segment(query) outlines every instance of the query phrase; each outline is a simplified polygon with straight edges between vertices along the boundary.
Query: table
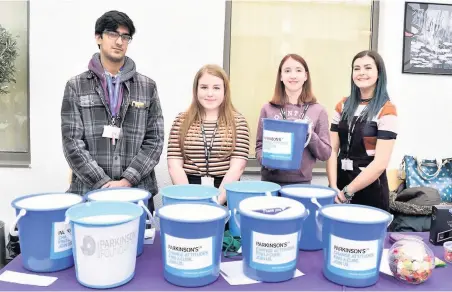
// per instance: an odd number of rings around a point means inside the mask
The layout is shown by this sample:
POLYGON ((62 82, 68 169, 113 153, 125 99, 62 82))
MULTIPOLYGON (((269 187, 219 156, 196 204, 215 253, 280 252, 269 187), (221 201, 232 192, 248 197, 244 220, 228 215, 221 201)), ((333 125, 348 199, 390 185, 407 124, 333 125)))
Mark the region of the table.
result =
MULTIPOLYGON (((285 282, 277 283, 262 283, 247 285, 231 286, 220 275, 217 281, 205 287, 191 288, 185 288, 172 285, 163 278, 163 268, 160 239, 157 235, 153 245, 145 245, 143 254, 137 260, 135 277, 127 284, 111 290, 144 291, 171 291, 190 290, 213 291, 224 291, 228 290, 237 291, 331 291, 375 290, 382 291, 406 290, 411 291, 417 290, 428 291, 441 291, 450 290, 448 279, 452 274, 452 269, 450 265, 435 269, 430 279, 421 285, 412 285, 403 283, 390 276, 380 273, 380 279, 374 286, 363 288, 354 288, 337 285, 327 280, 322 274, 323 256, 322 251, 316 251, 310 252, 300 251, 299 260, 296 267, 306 275, 285 282)), ((62 271, 42 274, 59 278, 53 284, 47 287, 40 287, 0 282, 0 291, 69 291, 92 290, 81 285, 76 281, 74 267, 62 271)), ((19 255, 4 268, 0 272, 7 270, 26 273, 31 273, 23 268, 19 255)), ((443 260, 443 251, 442 246, 434 246, 429 244, 437 257, 443 260)), ((428 243, 428 233, 415 233, 420 236, 428 243)), ((385 248, 389 248, 390 244, 386 238, 385 248)))

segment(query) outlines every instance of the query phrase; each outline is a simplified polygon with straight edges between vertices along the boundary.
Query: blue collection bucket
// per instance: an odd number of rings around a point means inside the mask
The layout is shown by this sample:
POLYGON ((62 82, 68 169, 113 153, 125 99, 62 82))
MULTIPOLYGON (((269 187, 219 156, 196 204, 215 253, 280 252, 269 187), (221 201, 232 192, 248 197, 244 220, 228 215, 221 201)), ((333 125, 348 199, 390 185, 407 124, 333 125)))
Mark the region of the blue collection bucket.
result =
MULTIPOLYGON (((279 282, 288 280, 293 278, 295 273, 298 260, 299 241, 302 236, 302 227, 304 219, 308 216, 308 212, 303 205, 297 201, 288 198, 278 197, 254 197, 243 200, 239 205, 238 212, 241 216, 239 225, 241 230, 242 240, 243 272, 246 276, 257 281, 270 282, 279 282)), ((237 213, 234 211, 234 220, 230 220, 235 222, 237 213)))
POLYGON ((181 204, 172 204, 164 206, 158 209, 157 215, 160 219, 160 230, 162 246, 162 253, 164 273, 164 277, 168 282, 178 286, 187 287, 198 287, 207 285, 217 280, 220 270, 220 263, 225 225, 229 218, 229 213, 227 209, 216 204, 204 203, 183 203, 181 204))
POLYGON ((316 216, 319 234, 323 243, 324 264, 323 267, 323 273, 326 278, 332 282, 340 285, 354 287, 367 287, 375 284, 379 277, 379 270, 383 248, 388 226, 392 222, 393 216, 387 212, 377 208, 361 205, 338 205, 334 204, 321 207, 316 216))
POLYGON ((134 203, 109 201, 95 201, 77 205, 67 210, 65 223, 70 225, 72 229, 73 249, 76 277, 79 283, 86 287, 98 289, 106 289, 120 286, 127 283, 134 277, 135 269, 140 219, 143 213, 143 208, 134 203))
POLYGON ((271 169, 294 170, 300 169, 302 161, 302 157, 304 149, 308 144, 311 138, 311 132, 309 132, 309 123, 304 120, 291 121, 289 120, 276 120, 267 118, 263 118, 263 131, 262 164, 263 166, 271 169))
POLYGON ((137 256, 140 256, 143 252, 143 248, 145 236, 146 224, 155 225, 153 219, 152 215, 148 209, 148 201, 152 195, 149 192, 143 189, 135 188, 106 188, 92 191, 86 194, 85 197, 86 201, 112 201, 129 202, 138 204, 145 211, 140 219, 140 225, 138 237, 138 241, 137 256), (147 221, 147 217, 149 218, 147 221))
MULTIPOLYGON (((227 199, 227 206, 231 212, 238 208, 239 204, 242 200, 250 197, 259 196, 277 196, 281 186, 275 183, 262 181, 239 181, 231 183, 225 184, 224 187, 226 189, 227 199)), ((229 222, 229 230, 232 236, 240 236, 240 231, 234 219, 229 222)))
POLYGON ((161 189, 160 192, 162 196, 162 201, 163 205, 185 202, 196 203, 217 203, 217 197, 219 194, 219 189, 209 186, 193 184, 186 184, 182 185, 175 185, 167 186, 161 189))
POLYGON ((331 188, 320 186, 305 184, 295 184, 282 187, 280 191, 281 196, 290 198, 298 201, 304 205, 309 211, 309 215, 303 225, 303 235, 301 238, 299 248, 302 250, 318 250, 322 249, 322 242, 317 237, 317 229, 315 217, 316 213, 321 206, 333 204, 335 196, 337 195, 337 191, 331 188))
POLYGON ((10 234, 13 236, 19 236, 22 263, 25 269, 35 272, 54 272, 72 267, 74 264, 72 253, 72 241, 64 235, 70 231, 65 224, 65 214, 66 210, 75 205, 83 202, 84 198, 76 194, 62 193, 45 193, 25 196, 17 198, 11 202, 16 211, 16 217, 10 228, 10 234), (17 224, 18 232, 14 230, 17 224))

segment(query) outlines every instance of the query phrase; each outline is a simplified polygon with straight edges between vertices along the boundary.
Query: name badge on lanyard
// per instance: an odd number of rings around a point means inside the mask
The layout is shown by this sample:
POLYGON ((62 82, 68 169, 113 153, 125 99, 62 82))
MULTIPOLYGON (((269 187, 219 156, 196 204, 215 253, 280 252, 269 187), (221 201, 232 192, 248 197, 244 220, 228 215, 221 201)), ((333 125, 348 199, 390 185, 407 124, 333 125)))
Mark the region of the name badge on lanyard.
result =
POLYGON ((207 140, 204 125, 202 122, 201 127, 204 145, 206 166, 206 175, 202 177, 201 178, 201 185, 214 186, 214 178, 210 176, 209 175, 209 161, 214 141, 218 126, 218 122, 215 126, 215 128, 210 141, 210 145, 207 144, 207 140))
POLYGON ((360 120, 361 123, 363 119, 366 114, 367 109, 367 105, 361 112, 354 122, 352 121, 349 125, 348 129, 347 150, 347 156, 346 158, 341 160, 341 166, 342 170, 347 171, 353 171, 353 160, 349 159, 350 153, 353 134, 354 134, 356 125, 360 120))
POLYGON ((120 73, 117 75, 115 85, 113 86, 112 78, 108 72, 105 73, 107 83, 110 109, 112 116, 112 121, 111 125, 104 126, 104 130, 102 136, 103 137, 112 139, 112 145, 116 145, 116 139, 120 139, 121 129, 115 125, 116 118, 118 114, 120 106, 119 98, 120 82, 120 73))

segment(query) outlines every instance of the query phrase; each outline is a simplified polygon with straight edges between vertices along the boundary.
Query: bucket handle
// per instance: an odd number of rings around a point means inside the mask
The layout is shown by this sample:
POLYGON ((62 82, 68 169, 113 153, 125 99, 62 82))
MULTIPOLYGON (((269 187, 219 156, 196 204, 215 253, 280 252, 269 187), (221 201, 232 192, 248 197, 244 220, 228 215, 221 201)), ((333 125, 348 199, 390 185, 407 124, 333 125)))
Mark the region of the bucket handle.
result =
POLYGON ((239 221, 237 215, 237 209, 234 209, 233 213, 234 211, 234 214, 233 219, 240 231, 240 229, 241 229, 239 221))
POLYGON ((218 200, 217 196, 213 196, 211 199, 215 204, 220 205, 220 204, 218 200))
POLYGON ((322 206, 318 201, 317 198, 313 197, 312 197, 310 201, 311 201, 311 203, 315 205, 320 209, 322 206))
POLYGON ((313 129, 312 131, 312 126, 308 126, 308 130, 309 134, 308 132, 308 137, 305 143, 304 148, 306 148, 309 143, 311 139, 312 133, 313 129))
POLYGON ((68 233, 68 230, 72 229, 70 227, 70 221, 69 217, 66 217, 64 222, 64 226, 63 230, 62 230, 66 238, 72 242, 72 230, 71 233, 68 233))
POLYGON ((266 191, 265 194, 265 196, 272 196, 272 193, 270 191, 266 191))
POLYGON ((146 220, 146 224, 150 224, 155 226, 155 222, 153 216, 146 205, 144 204, 143 200, 140 200, 138 203, 139 206, 142 207, 147 214, 147 217, 150 218, 146 220))
POLYGON ((21 217, 25 216, 27 212, 25 209, 21 209, 19 213, 15 219, 10 227, 10 228, 9 232, 11 236, 17 237, 19 234, 19 232, 15 230, 15 228, 19 221, 21 217))

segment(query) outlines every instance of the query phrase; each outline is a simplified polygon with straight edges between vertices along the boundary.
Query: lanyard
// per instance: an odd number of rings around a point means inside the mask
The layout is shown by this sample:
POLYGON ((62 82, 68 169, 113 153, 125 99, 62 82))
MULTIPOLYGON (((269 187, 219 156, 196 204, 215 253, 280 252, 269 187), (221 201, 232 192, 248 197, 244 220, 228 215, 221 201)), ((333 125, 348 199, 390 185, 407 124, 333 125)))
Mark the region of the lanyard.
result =
MULTIPOLYGON (((309 107, 309 104, 305 104, 304 109, 301 115, 300 114, 300 119, 304 119, 304 118, 309 107)), ((280 111, 282 116, 285 121, 287 118, 285 110, 281 106, 280 111)))
POLYGON ((349 157, 349 154, 351 146, 351 140, 355 130, 355 127, 358 122, 358 120, 361 120, 361 123, 367 111, 367 105, 361 112, 354 122, 353 121, 349 124, 348 131, 348 137, 347 142, 348 140, 347 151, 347 157, 349 157))
POLYGON ((216 123, 210 142, 210 146, 208 148, 207 142, 206 135, 203 122, 202 124, 201 122, 201 127, 203 138, 205 154, 206 166, 206 176, 209 176, 209 162, 210 156, 213 146, 214 139, 217 131, 218 125, 218 123, 216 123))
POLYGON ((110 104, 110 108, 113 119, 115 119, 119 111, 120 104, 117 103, 119 103, 119 99, 120 79, 120 74, 117 75, 115 82, 115 86, 113 88, 113 81, 111 75, 108 73, 104 74, 106 75, 108 90, 110 104))

